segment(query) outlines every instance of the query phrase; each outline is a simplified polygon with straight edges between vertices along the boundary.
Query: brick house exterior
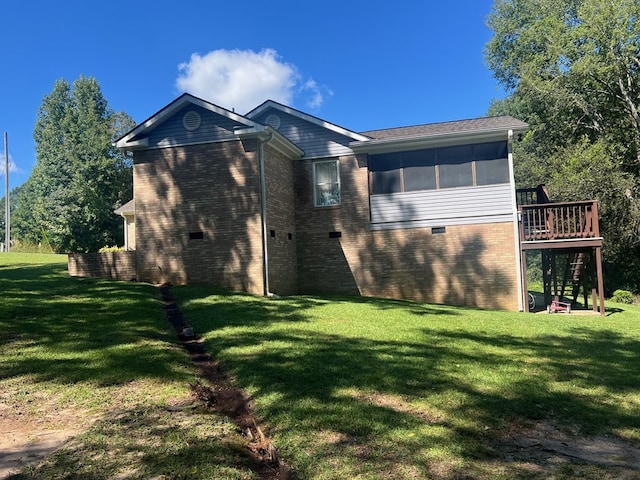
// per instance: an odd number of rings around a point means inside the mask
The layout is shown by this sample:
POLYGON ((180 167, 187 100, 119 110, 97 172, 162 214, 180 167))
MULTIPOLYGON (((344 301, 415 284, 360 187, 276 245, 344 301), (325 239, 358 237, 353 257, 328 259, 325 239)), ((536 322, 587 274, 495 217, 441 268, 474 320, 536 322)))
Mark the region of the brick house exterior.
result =
POLYGON ((280 295, 319 293, 405 298, 437 303, 520 310, 522 289, 511 146, 513 136, 528 126, 508 116, 357 133, 270 100, 242 116, 185 93, 117 141, 116 145, 134 156, 135 252, 138 279, 158 283, 209 283, 261 295, 274 293, 280 295))

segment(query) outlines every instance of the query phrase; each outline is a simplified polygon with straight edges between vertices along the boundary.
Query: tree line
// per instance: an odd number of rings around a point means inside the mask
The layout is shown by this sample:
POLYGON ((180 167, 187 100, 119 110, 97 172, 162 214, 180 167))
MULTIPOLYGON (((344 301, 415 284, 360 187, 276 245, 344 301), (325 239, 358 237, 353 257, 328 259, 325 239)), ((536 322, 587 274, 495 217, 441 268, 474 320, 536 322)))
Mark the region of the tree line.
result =
MULTIPOLYGON (((602 235, 604 239, 605 281, 608 290, 624 288, 640 293, 640 3, 636 0, 495 0, 487 22, 493 34, 485 49, 485 58, 496 79, 506 89, 507 97, 491 102, 488 115, 508 114, 527 122, 532 128, 516 146, 516 182, 520 188, 546 183, 554 201, 598 200, 602 235)), ((85 252, 122 242, 122 221, 113 214, 114 209, 132 198, 132 166, 128 157, 113 147, 112 142, 135 125, 127 113, 110 110, 97 81, 90 77, 80 77, 71 85, 64 80, 57 80, 52 92, 43 99, 35 124, 36 164, 28 181, 12 193, 12 238, 27 243, 48 243, 56 252, 85 252)))
POLYGON ((636 0, 495 0, 487 22, 494 34, 485 49, 486 60, 495 77, 508 93, 508 97, 492 102, 489 115, 509 114, 527 122, 532 127, 522 141, 515 146, 516 160, 515 170, 518 187, 529 187, 545 182, 554 201, 598 200, 605 266, 605 283, 607 290, 622 288, 640 291, 640 3, 636 0))
POLYGON ((123 237, 122 220, 113 214, 113 210, 132 198, 132 164, 128 157, 113 146, 113 141, 136 124, 125 112, 115 112, 108 105, 95 78, 82 76, 70 84, 63 79, 56 81, 52 92, 45 96, 38 111, 34 131, 36 162, 29 179, 11 193, 11 215, 12 239, 24 244, 46 245, 56 252, 83 252, 96 251, 103 246, 121 244, 123 237))

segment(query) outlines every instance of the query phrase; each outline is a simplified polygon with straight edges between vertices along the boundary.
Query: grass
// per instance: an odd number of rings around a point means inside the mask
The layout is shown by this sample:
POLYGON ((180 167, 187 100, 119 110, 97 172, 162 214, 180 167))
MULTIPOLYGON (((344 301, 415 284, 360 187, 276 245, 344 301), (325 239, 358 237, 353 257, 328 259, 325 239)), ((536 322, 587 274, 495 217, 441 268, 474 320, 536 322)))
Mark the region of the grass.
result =
MULTIPOLYGON (((621 478, 627 471, 588 464, 508 460, 501 446, 512 434, 544 422, 572 437, 608 436, 640 444, 640 307, 610 304, 608 316, 540 315, 476 310, 381 299, 301 296, 281 299, 266 299, 195 286, 173 288, 186 317, 214 355, 248 393, 281 454, 300 479, 521 478, 596 479, 621 478)), ((43 465, 24 470, 17 478, 256 478, 242 453, 245 443, 227 419, 173 406, 188 404, 194 373, 162 314, 155 286, 66 276, 64 257, 1 254, 0 267, 0 402, 34 417, 71 409, 95 420, 73 443, 50 457, 43 465)))
POLYGON ((12 428, 33 429, 32 436, 37 437, 36 429, 52 430, 83 425, 84 432, 69 445, 48 458, 43 465, 28 468, 13 478, 28 479, 55 478, 166 478, 221 479, 256 478, 242 453, 243 441, 228 420, 198 410, 179 408, 192 402, 190 386, 197 376, 164 316, 156 288, 151 285, 69 277, 66 271, 66 256, 11 253, 1 253, 0 258, 0 407, 0 421, 8 419, 12 428))
MULTIPOLYGON (((175 294, 183 300, 183 310, 214 354, 253 397, 258 411, 272 426, 271 435, 301 478, 457 478, 468 475, 472 478, 529 478, 534 474, 517 470, 519 466, 500 461, 499 443, 511 431, 545 420, 574 435, 611 435, 634 443, 640 441, 640 309, 627 305, 606 316, 533 315, 465 309, 380 299, 298 297, 270 300, 182 286, 175 294)), ((571 467, 561 466, 541 474, 540 479, 559 474, 559 478, 604 478, 604 468, 584 467, 571 474, 571 467)))

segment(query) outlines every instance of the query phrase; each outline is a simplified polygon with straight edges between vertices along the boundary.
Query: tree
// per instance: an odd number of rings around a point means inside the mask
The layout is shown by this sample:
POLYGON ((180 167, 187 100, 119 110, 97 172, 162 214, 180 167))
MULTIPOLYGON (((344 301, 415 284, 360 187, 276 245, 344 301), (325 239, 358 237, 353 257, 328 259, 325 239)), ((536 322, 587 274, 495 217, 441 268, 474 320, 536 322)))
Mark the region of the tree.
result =
POLYGON ((131 164, 127 157, 116 150, 111 143, 124 131, 134 126, 133 120, 123 112, 116 113, 109 108, 98 83, 94 78, 81 76, 71 86, 63 79, 57 81, 51 94, 46 95, 38 112, 34 133, 36 145, 36 163, 31 176, 20 191, 14 216, 15 235, 18 239, 32 243, 47 242, 58 252, 95 251, 103 246, 121 241, 121 221, 112 213, 115 208, 131 198, 132 192, 131 164))
POLYGON ((618 272, 606 282, 623 281, 628 287, 640 292, 640 275, 618 275, 640 250, 640 5, 636 0, 496 0, 487 22, 494 33, 484 52, 496 79, 508 90, 509 96, 492 104, 490 114, 509 113, 528 122, 532 128, 517 148, 516 177, 520 185, 546 183, 554 199, 560 201, 596 198, 600 203, 601 227, 605 241, 604 255, 610 272, 618 272))
POLYGON ((496 78, 510 91, 527 98, 530 102, 544 105, 545 118, 565 123, 561 134, 577 137, 604 138, 629 147, 628 155, 636 162, 636 170, 640 165, 640 4, 635 0, 496 0, 487 22, 494 34, 485 51, 488 63, 496 78))

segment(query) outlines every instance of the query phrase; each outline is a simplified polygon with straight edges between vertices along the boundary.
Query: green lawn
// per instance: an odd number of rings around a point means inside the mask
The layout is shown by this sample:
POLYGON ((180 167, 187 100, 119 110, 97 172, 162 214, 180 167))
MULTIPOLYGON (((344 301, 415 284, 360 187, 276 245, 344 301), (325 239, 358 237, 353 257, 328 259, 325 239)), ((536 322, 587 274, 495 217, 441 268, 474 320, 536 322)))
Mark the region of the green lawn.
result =
MULTIPOLYGON (((500 460, 499 442, 510 432, 542 420, 552 422, 559 430, 582 436, 609 435, 635 442, 640 441, 640 308, 616 305, 606 317, 557 314, 523 314, 455 308, 381 299, 300 297, 270 300, 182 286, 174 291, 183 301, 183 310, 214 354, 254 398, 258 412, 272 427, 271 436, 302 478, 472 478, 529 478, 536 474, 500 460)), ((559 474, 561 478, 604 477, 605 468, 564 465, 540 475, 540 479, 559 474)))
MULTIPOLYGON (((195 286, 172 288, 186 317, 214 355, 251 396, 257 413, 284 459, 301 479, 366 479, 621 478, 626 470, 569 462, 553 463, 513 460, 506 456, 502 446, 509 435, 542 422, 575 439, 607 436, 638 445, 640 435, 640 307, 610 304, 608 316, 525 314, 476 310, 380 299, 299 296, 279 299, 266 299, 195 286)), ((242 454, 243 442, 227 419, 197 411, 171 409, 190 401, 189 385, 196 377, 162 312, 157 288, 147 284, 67 277, 64 257, 0 254, 0 402, 31 416, 47 416, 52 409, 74 409, 96 419, 79 439, 37 468, 27 469, 19 478, 255 478, 242 454)))
POLYGON ((52 456, 41 466, 28 468, 15 479, 76 478, 106 479, 119 478, 155 478, 224 479, 255 478, 246 457, 240 454, 245 443, 228 420, 197 410, 180 408, 193 402, 190 386, 196 379, 192 366, 164 315, 157 288, 148 284, 68 277, 66 270, 66 256, 29 254, 0 253, 0 432, 4 421, 11 431, 22 428, 35 440, 40 430, 50 431, 81 426, 86 429, 76 440, 52 456))

